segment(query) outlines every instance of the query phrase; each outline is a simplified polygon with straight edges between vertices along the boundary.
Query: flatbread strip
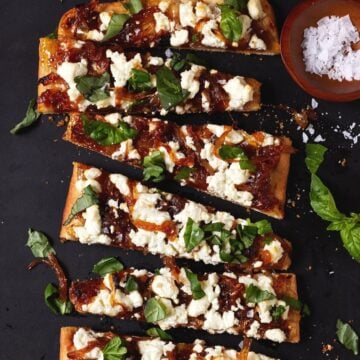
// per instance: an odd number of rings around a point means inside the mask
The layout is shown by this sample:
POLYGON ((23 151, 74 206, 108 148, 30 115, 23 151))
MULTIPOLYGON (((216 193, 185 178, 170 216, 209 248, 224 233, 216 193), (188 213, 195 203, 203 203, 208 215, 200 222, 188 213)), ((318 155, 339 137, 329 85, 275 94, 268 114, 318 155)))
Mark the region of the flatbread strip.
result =
POLYGON ((172 264, 168 267, 162 268, 155 274, 148 271, 130 268, 119 272, 105 275, 105 277, 72 282, 69 293, 69 297, 76 311, 82 314, 89 314, 104 315, 126 320, 130 319, 154 323, 163 330, 180 327, 192 328, 198 330, 203 330, 215 334, 227 333, 259 339, 266 339, 278 342, 298 342, 300 338, 299 327, 300 316, 299 311, 293 309, 286 303, 286 298, 297 299, 296 278, 294 274, 269 274, 263 273, 246 275, 229 272, 221 274, 213 273, 190 276, 187 269, 178 267, 172 264), (130 281, 137 284, 136 289, 127 290, 127 285, 130 281), (281 306, 282 312, 281 316, 275 316, 276 313, 281 306), (268 300, 263 301, 265 293, 268 300), (203 294, 198 294, 201 289, 203 294))
MULTIPOLYGON (((241 25, 238 41, 225 37, 221 25, 221 19, 227 15, 222 15, 221 6, 225 4, 223 0, 205 0, 201 1, 189 0, 180 1, 172 0, 142 0, 143 9, 136 14, 132 16, 123 4, 125 2, 101 3, 94 1, 70 10, 63 16, 60 22, 58 32, 59 38, 64 39, 90 40, 103 42, 113 14, 126 14, 130 16, 122 30, 107 41, 119 44, 122 48, 147 47, 153 47, 158 45, 165 46, 179 47, 187 49, 213 51, 228 51, 246 54, 274 55, 280 53, 279 39, 273 10, 268 0, 248 0, 238 14, 241 25)), ((234 29, 236 24, 232 23, 234 29)))
POLYGON ((279 137, 261 132, 250 134, 230 126, 209 125, 195 126, 184 125, 180 127, 172 122, 162 121, 138 117, 126 117, 122 120, 118 114, 111 114, 107 116, 87 116, 79 114, 71 114, 68 126, 63 138, 74 144, 126 163, 142 168, 144 157, 159 151, 163 154, 166 168, 166 177, 180 182, 208 194, 260 212, 272 217, 280 219, 284 218, 284 208, 286 197, 286 189, 290 163, 290 156, 293 151, 290 138, 279 137), (137 131, 137 136, 122 142, 118 145, 108 146, 101 145, 94 134, 84 131, 84 116, 88 124, 95 124, 89 120, 106 122, 114 125, 125 124, 131 127, 137 131), (221 150, 227 146, 234 148, 239 147, 255 166, 253 170, 243 170, 240 166, 241 158, 232 158, 225 160, 221 156, 221 150), (184 171, 188 171, 187 176, 180 176, 184 171))
POLYGON ((227 74, 188 62, 179 65, 178 60, 153 57, 149 54, 125 53, 119 46, 96 44, 90 41, 84 42, 73 40, 57 40, 45 38, 40 39, 39 58, 38 111, 42 113, 57 113, 90 111, 94 113, 107 113, 116 111, 131 114, 166 114, 169 110, 181 114, 188 113, 234 111, 257 111, 260 107, 260 83, 253 79, 227 74))
MULTIPOLYGON (((59 360, 81 360, 88 354, 93 351, 92 355, 97 355, 112 338, 118 337, 125 342, 127 350, 127 356, 134 360, 147 359, 146 354, 152 353, 152 360, 176 359, 180 358, 184 360, 276 360, 263 355, 257 354, 246 349, 239 351, 225 348, 221 346, 210 347, 202 340, 196 340, 192 343, 175 343, 171 341, 163 341, 158 338, 123 335, 119 335, 112 332, 96 332, 88 328, 78 327, 62 327, 60 334, 60 356, 59 360)), ((102 357, 101 356, 91 358, 95 360, 102 357)))
POLYGON ((100 244, 151 253, 157 255, 185 258, 212 264, 226 263, 230 265, 247 271, 267 269, 286 270, 290 265, 291 243, 272 233, 271 229, 257 233, 257 227, 248 227, 248 222, 242 219, 235 219, 231 214, 214 210, 183 198, 177 195, 160 192, 153 188, 149 188, 120 174, 113 174, 75 162, 63 216, 63 223, 60 234, 61 239, 77 241, 84 244, 100 244), (66 222, 76 201, 82 196, 82 189, 89 185, 98 193, 99 204, 91 206, 77 214, 70 222, 66 222), (190 229, 199 226, 204 229, 204 236, 195 243, 191 243, 186 232, 190 229))

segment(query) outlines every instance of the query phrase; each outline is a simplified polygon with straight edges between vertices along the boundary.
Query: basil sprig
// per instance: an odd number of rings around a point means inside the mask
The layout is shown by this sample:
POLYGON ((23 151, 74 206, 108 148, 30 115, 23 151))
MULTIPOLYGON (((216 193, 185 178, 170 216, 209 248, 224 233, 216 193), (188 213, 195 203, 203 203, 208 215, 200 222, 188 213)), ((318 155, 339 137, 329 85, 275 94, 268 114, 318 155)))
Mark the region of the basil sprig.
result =
POLYGON ((124 269, 123 265, 117 258, 113 257, 106 257, 97 262, 93 267, 92 272, 99 274, 101 276, 103 276, 109 273, 112 273, 120 271, 124 269))
POLYGON ((154 298, 150 298, 146 303, 144 309, 144 315, 147 322, 152 322, 154 323, 164 319, 167 317, 167 309, 165 305, 161 302, 161 300, 154 298))
POLYGON ((128 86, 130 91, 136 92, 147 91, 153 88, 153 86, 151 80, 150 74, 146 71, 136 69, 132 69, 131 74, 131 76, 128 82, 128 86))
POLYGON ((336 332, 339 342, 354 353, 354 355, 358 355, 359 353, 359 338, 357 334, 352 327, 348 324, 343 322, 339 319, 338 318, 336 326, 337 330, 336 332))
POLYGON ((123 360, 125 357, 127 353, 126 343, 120 337, 116 336, 110 340, 102 350, 103 356, 104 356, 104 360, 123 360))
POLYGON ((107 31, 103 39, 103 41, 107 41, 114 37, 114 36, 118 35, 123 28, 125 23, 130 17, 129 15, 125 14, 113 14, 110 21, 107 31))
POLYGON ((95 141, 99 144, 105 146, 109 146, 119 144, 124 141, 128 139, 134 139, 137 135, 137 130, 131 127, 125 122, 120 122, 118 126, 113 126, 105 122, 100 121, 96 120, 91 120, 84 114, 82 114, 81 117, 85 134, 95 141))
POLYGON ((273 309, 271 311, 271 315, 272 319, 276 321, 276 320, 280 319, 286 310, 286 307, 282 305, 280 305, 273 307, 273 309))
POLYGON ((83 96, 88 100, 92 102, 96 102, 105 99, 109 97, 109 91, 105 88, 108 83, 109 85, 110 79, 110 73, 106 72, 99 76, 93 76, 87 75, 81 76, 77 76, 74 80, 76 84, 76 87, 83 96))
POLYGON ((157 70, 156 75, 157 90, 160 100, 161 106, 166 110, 170 109, 179 104, 185 100, 190 93, 186 90, 182 89, 179 79, 175 75, 172 70, 164 66, 157 70))
POLYGON ((59 298, 59 292, 57 287, 50 283, 49 283, 45 289, 44 294, 44 299, 46 304, 49 308, 54 314, 66 315, 71 313, 73 309, 72 303, 71 302, 67 300, 62 302, 59 298))
POLYGON ((51 245, 46 235, 41 232, 35 230, 29 229, 28 232, 28 239, 26 244, 31 250, 34 257, 43 258, 47 257, 51 254, 56 254, 55 250, 54 249, 51 245))
POLYGON ((83 191, 81 196, 76 200, 71 209, 70 215, 64 223, 65 226, 70 224, 70 223, 75 216, 79 213, 92 206, 98 204, 99 200, 97 194, 90 185, 86 186, 83 191))
POLYGON ((154 327, 152 328, 151 328, 146 331, 147 335, 151 336, 152 337, 159 337, 161 340, 166 341, 170 341, 173 339, 172 336, 163 330, 159 328, 155 327, 154 327))
POLYGON ((125 287, 126 292, 130 293, 131 292, 137 290, 138 290, 138 284, 135 277, 132 275, 130 275, 127 280, 125 287))
POLYGON ((196 300, 203 298, 206 295, 202 288, 200 281, 198 279, 197 275, 187 269, 185 269, 186 276, 190 283, 192 293, 192 297, 196 300))
POLYGON ((334 199, 329 189, 316 174, 319 167, 322 164, 327 148, 319 144, 308 144, 306 147, 306 165, 311 174, 310 197, 310 202, 311 206, 317 215, 324 220, 330 222, 327 230, 339 232, 344 246, 348 252, 356 261, 360 262, 360 213, 351 213, 349 217, 342 213, 338 210, 334 199))
POLYGON ((131 0, 129 1, 124 3, 124 5, 128 11, 132 14, 135 14, 139 12, 143 9, 143 5, 141 0, 131 0))
POLYGON ((240 18, 238 13, 234 9, 227 5, 220 6, 221 12, 220 28, 222 33, 228 40, 238 42, 242 35, 243 27, 242 22, 240 18))
POLYGON ((255 303, 255 304, 263 301, 275 299, 275 295, 270 292, 269 291, 260 289, 260 288, 253 284, 251 284, 246 288, 245 295, 245 299, 247 303, 255 303))
POLYGON ((189 178, 191 174, 195 172, 196 170, 195 168, 185 167, 181 167, 178 171, 176 175, 175 174, 174 179, 179 181, 180 180, 184 180, 189 178))
POLYGON ((35 99, 31 99, 28 106, 25 116, 15 127, 10 130, 11 135, 12 134, 16 134, 21 130, 27 127, 28 127, 38 120, 38 119, 40 115, 37 111, 36 108, 36 101, 35 99))
POLYGON ((219 150, 219 154, 222 159, 224 160, 235 159, 239 159, 239 164, 241 169, 246 170, 252 171, 252 172, 256 170, 255 166, 250 160, 243 149, 239 147, 235 146, 227 145, 223 145, 219 150))
POLYGON ((145 157, 143 161, 144 171, 143 170, 144 180, 146 181, 151 180, 155 182, 159 182, 163 180, 165 177, 165 173, 166 167, 163 153, 159 151, 155 151, 150 154, 146 156, 145 157))

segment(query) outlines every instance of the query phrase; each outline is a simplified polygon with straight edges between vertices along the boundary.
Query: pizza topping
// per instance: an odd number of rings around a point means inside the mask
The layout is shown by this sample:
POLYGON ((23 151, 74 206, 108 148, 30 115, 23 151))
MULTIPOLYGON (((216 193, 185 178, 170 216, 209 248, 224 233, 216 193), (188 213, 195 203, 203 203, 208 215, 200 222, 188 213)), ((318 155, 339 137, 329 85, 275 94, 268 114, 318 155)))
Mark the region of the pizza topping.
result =
POLYGON ((97 280, 81 281, 74 282, 70 291, 72 301, 78 311, 101 315, 116 316, 127 319, 134 318, 157 324, 162 330, 182 326, 198 329, 204 329, 211 333, 222 333, 241 334, 246 332, 247 336, 267 338, 279 342, 286 341, 288 329, 287 315, 292 311, 281 298, 286 295, 281 284, 285 279, 287 275, 268 275, 262 274, 247 276, 231 273, 231 277, 214 273, 197 276, 186 269, 178 269, 162 268, 156 276, 148 271, 143 271, 142 275, 137 278, 138 290, 133 291, 139 298, 145 300, 137 305, 126 293, 126 282, 133 270, 128 270, 106 275, 101 282, 97 280), (91 296, 85 296, 87 286, 94 290, 91 296), (279 307, 283 310, 279 316, 279 307))
POLYGON ((11 134, 16 134, 24 128, 31 126, 31 125, 37 121, 40 115, 37 111, 36 108, 36 101, 35 99, 31 99, 28 106, 25 117, 13 128, 10 131, 11 134))

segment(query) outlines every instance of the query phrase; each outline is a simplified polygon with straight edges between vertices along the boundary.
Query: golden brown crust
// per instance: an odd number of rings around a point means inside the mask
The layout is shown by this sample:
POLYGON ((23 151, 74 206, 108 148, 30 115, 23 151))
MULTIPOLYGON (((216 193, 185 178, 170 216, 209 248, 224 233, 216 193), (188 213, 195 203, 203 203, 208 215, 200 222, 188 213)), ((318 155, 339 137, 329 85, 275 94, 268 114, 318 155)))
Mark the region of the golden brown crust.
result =
POLYGON ((74 350, 73 341, 73 337, 76 332, 79 328, 77 327, 63 327, 61 328, 60 337, 60 351, 59 360, 68 360, 68 356, 67 355, 69 352, 74 350))

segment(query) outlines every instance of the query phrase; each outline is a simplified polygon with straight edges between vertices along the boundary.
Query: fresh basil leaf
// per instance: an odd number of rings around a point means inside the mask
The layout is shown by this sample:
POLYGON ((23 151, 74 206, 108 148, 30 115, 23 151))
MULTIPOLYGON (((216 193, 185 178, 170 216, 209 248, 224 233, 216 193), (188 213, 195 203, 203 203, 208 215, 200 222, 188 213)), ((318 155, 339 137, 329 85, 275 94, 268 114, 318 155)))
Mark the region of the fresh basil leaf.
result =
POLYGON ((150 298, 146 303, 144 308, 144 312, 145 318, 147 322, 153 322, 153 323, 157 322, 166 318, 167 314, 167 309, 165 305, 159 300, 155 298, 150 298))
POLYGON ((225 0, 224 3, 226 5, 233 8, 238 11, 243 12, 246 10, 248 0, 225 0))
POLYGON ((355 224, 346 223, 344 227, 340 232, 340 235, 344 246, 349 253, 356 261, 360 262, 360 222, 359 222, 355 224))
POLYGON ((199 41, 200 39, 199 35, 195 33, 193 34, 192 34, 191 38, 191 42, 194 43, 199 41))
POLYGON ((99 144, 105 146, 109 146, 119 144, 127 139, 131 139, 135 138, 137 134, 137 130, 129 126, 126 122, 122 122, 116 127, 104 122, 96 120, 91 120, 84 114, 82 114, 81 117, 85 134, 95 141, 99 144))
POLYGON ((152 337, 158 337, 162 340, 165 341, 169 341, 173 340, 172 336, 163 330, 162 329, 153 327, 154 328, 151 328, 146 331, 147 335, 151 336, 152 337))
POLYGON ((110 75, 107 71, 100 76, 93 76, 87 75, 74 77, 76 78, 74 80, 76 84, 76 87, 79 91, 84 97, 92 102, 96 102, 104 99, 109 97, 109 92, 103 89, 103 87, 110 83, 110 75))
POLYGON ((189 281, 191 286, 192 296, 195 300, 201 299, 202 298, 206 295, 202 288, 200 281, 198 279, 197 275, 193 273, 190 270, 186 269, 185 270, 187 278, 189 281))
POLYGON ((285 308, 283 305, 279 305, 275 307, 271 310, 271 315, 272 319, 276 321, 276 320, 280 319, 286 310, 286 306, 285 308))
POLYGON ((131 0, 129 1, 124 3, 124 5, 128 11, 132 14, 136 14, 142 10, 143 9, 143 5, 141 0, 131 0))
POLYGON ((346 216, 339 211, 336 206, 335 201, 330 191, 324 184, 316 174, 311 174, 310 197, 310 202, 313 209, 319 217, 320 216, 323 220, 332 221, 336 221, 343 220, 346 216))
POLYGON ((345 323, 344 323, 339 319, 338 318, 336 326, 337 330, 336 332, 339 342, 354 353, 354 355, 358 355, 359 353, 359 338, 355 331, 354 330, 349 324, 345 323))
POLYGON ((28 231, 28 239, 26 245, 30 248, 32 252, 34 257, 36 257, 43 258, 48 257, 49 254, 56 254, 55 250, 54 250, 45 234, 41 232, 30 229, 28 231))
POLYGON ((47 35, 46 38, 51 39, 57 39, 58 37, 58 29, 56 28, 53 32, 47 35))
POLYGON ((221 15, 220 28, 222 33, 228 40, 236 42, 239 41, 242 35, 243 26, 240 18, 236 12, 230 7, 226 5, 221 5, 221 15))
POLYGON ((224 229, 225 224, 220 222, 215 222, 217 223, 211 223, 204 225, 203 230, 206 232, 222 232, 220 231, 224 229))
POLYGON ((107 257, 102 259, 93 266, 92 272, 99 274, 101 276, 103 276, 109 273, 119 272, 120 271, 124 269, 123 265, 119 260, 114 257, 107 257))
POLYGON ((273 294, 266 290, 262 290, 258 287, 252 284, 251 284, 246 288, 245 295, 245 299, 247 303, 256 303, 254 304, 267 300, 271 300, 275 298, 274 294, 273 294))
POLYGON ((44 299, 46 304, 54 314, 58 314, 63 315, 72 313, 73 307, 70 301, 66 301, 64 302, 59 299, 59 292, 57 287, 50 283, 49 283, 45 289, 44 294, 44 299))
POLYGON ((310 173, 315 174, 318 170, 319 166, 323 163, 324 159, 324 156, 328 149, 324 146, 320 144, 307 144, 306 147, 306 157, 305 162, 307 167, 310 172, 310 173))
POLYGON ((192 250, 204 240, 204 232, 201 228, 192 218, 188 218, 185 228, 184 237, 184 239, 187 252, 192 250))
POLYGON ((181 180, 188 179, 192 173, 193 173, 197 170, 195 168, 185 167, 181 167, 174 178, 174 179, 179 181, 181 180))
POLYGON ((99 200, 97 194, 89 184, 88 186, 84 188, 82 194, 76 201, 73 205, 69 216, 63 225, 69 225, 73 218, 79 213, 91 206, 94 205, 98 204, 99 200))
POLYGON ((36 101, 35 99, 31 99, 28 106, 25 117, 13 128, 10 131, 11 134, 16 134, 21 130, 24 128, 28 127, 38 120, 38 119, 40 115, 37 111, 36 108, 36 101))
POLYGON ((145 182, 146 181, 151 180, 155 182, 159 182, 163 180, 165 177, 165 171, 166 167, 163 153, 159 151, 155 151, 150 154, 144 158, 143 163, 144 169, 143 173, 145 182))
POLYGON ((191 53, 187 54, 185 57, 179 53, 174 53, 171 59, 170 66, 174 71, 178 72, 187 69, 191 67, 191 64, 203 65, 204 66, 205 65, 205 61, 203 59, 196 55, 191 53))
POLYGON ((259 235, 263 235, 273 233, 273 231, 271 223, 267 220, 261 220, 256 222, 253 224, 257 227, 258 231, 257 231, 259 235))
POLYGON ((136 92, 147 91, 153 88, 153 86, 151 80, 150 74, 146 71, 136 69, 132 69, 131 74, 131 76, 128 82, 128 86, 130 91, 136 92))
POLYGON ((311 312, 309 307, 307 304, 303 304, 300 300, 290 297, 286 297, 288 296, 284 297, 283 296, 282 300, 293 309, 297 311, 301 312, 302 316, 309 316, 311 312))
POLYGON ((252 246, 254 240, 258 233, 258 229, 256 226, 252 225, 247 225, 243 226, 239 225, 237 227, 237 232, 239 235, 240 239, 246 249, 252 246))
POLYGON ((103 41, 107 41, 115 36, 119 34, 127 20, 131 17, 130 16, 126 14, 113 14, 110 21, 107 31, 103 39, 103 41))
POLYGON ((137 290, 138 290, 138 284, 136 278, 134 276, 130 275, 127 280, 125 287, 126 292, 130 293, 131 292, 137 290))
POLYGON ((311 311, 308 305, 306 304, 302 304, 301 315, 304 317, 310 316, 311 315, 311 311))
POLYGON ((124 359, 127 353, 127 349, 125 343, 120 337, 116 336, 110 340, 102 350, 103 356, 104 356, 104 360, 120 360, 124 359))
POLYGON ((235 146, 227 145, 223 145, 219 150, 219 154, 222 159, 224 160, 235 159, 239 159, 239 162, 240 168, 244 170, 255 171, 256 169, 255 165, 253 164, 252 163, 242 148, 235 146))
POLYGON ((156 75, 157 90, 160 100, 161 105, 166 111, 184 101, 187 97, 189 93, 188 91, 182 89, 181 85, 179 80, 169 68, 164 66, 157 70, 156 75))

